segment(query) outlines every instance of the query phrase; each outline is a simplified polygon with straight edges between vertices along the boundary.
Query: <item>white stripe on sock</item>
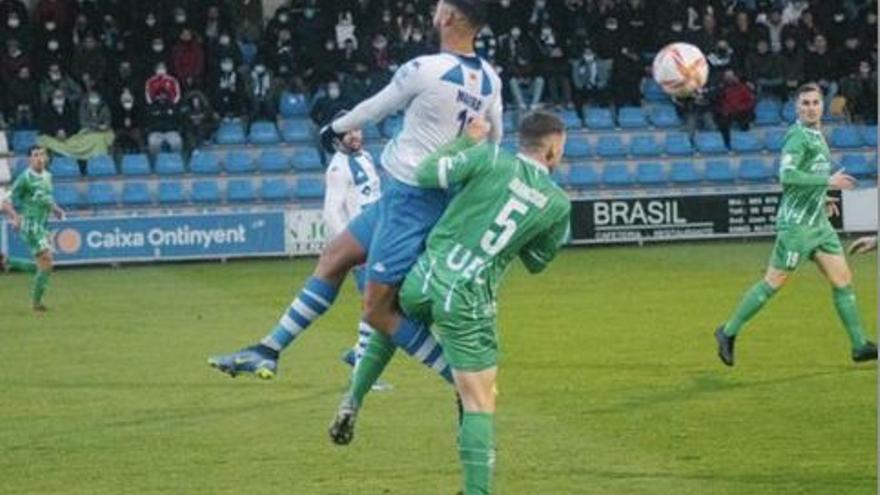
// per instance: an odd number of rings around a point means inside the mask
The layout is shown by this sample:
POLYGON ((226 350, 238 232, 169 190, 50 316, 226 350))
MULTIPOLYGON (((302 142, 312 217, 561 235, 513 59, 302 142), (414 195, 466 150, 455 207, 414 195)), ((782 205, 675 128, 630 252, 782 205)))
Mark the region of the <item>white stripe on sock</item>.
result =
POLYGON ((289 315, 285 313, 279 322, 282 327, 296 337, 302 330, 299 326, 289 315))
POLYGON ((316 294, 306 289, 303 289, 303 293, 315 300, 323 306, 325 311, 329 308, 330 304, 327 300, 316 294))
POLYGON ((304 317, 310 322, 316 319, 320 315, 310 308, 303 302, 298 298, 294 300, 290 308, 295 311, 304 317))
POLYGON ((434 340, 432 336, 429 336, 422 345, 419 349, 413 356, 420 361, 424 363, 436 347, 437 345, 436 341, 434 340))

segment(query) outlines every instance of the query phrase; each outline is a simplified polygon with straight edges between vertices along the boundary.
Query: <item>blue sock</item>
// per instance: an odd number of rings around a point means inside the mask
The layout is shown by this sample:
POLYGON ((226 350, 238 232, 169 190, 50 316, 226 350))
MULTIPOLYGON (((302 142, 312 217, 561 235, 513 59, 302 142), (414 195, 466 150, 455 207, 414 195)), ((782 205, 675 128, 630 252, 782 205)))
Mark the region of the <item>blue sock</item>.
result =
POLYGON ((300 333, 304 331, 312 323, 326 312, 332 305, 338 293, 338 288, 316 277, 311 277, 289 307, 278 323, 260 343, 266 346, 280 352, 290 345, 300 333))
POLYGON ((392 342, 406 353, 437 373, 449 383, 453 383, 451 370, 443 357, 443 351, 441 346, 436 340, 426 325, 402 316, 400 325, 391 337, 392 342))

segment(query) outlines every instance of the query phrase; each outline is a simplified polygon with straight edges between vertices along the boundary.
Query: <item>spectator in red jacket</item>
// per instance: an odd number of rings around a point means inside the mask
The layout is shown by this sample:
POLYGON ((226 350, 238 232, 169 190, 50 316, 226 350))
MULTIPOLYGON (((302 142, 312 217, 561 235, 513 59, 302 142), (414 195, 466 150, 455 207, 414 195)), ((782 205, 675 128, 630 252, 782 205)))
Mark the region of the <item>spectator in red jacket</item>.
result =
POLYGON ((733 70, 726 70, 723 76, 723 80, 719 89, 716 106, 715 121, 724 138, 725 142, 729 148, 730 140, 730 130, 732 125, 736 125, 741 130, 747 130, 754 118, 754 110, 756 103, 756 98, 752 89, 739 78, 733 70))
POLYGON ((195 38, 191 29, 185 28, 180 32, 179 41, 172 47, 171 56, 172 72, 183 84, 184 88, 191 88, 195 86, 200 86, 205 72, 205 61, 204 52, 201 41, 195 38))
POLYGON ((145 92, 146 101, 149 105, 160 99, 165 99, 177 105, 181 98, 181 88, 178 79, 168 73, 167 68, 164 62, 160 62, 156 66, 154 75, 146 81, 145 92))

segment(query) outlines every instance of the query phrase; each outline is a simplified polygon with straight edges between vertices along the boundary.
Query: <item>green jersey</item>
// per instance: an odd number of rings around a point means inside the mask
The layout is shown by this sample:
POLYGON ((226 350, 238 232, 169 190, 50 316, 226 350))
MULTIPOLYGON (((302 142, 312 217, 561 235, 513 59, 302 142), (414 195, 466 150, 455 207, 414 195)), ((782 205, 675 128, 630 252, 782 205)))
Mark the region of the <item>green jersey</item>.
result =
POLYGON ((830 226, 825 210, 825 201, 831 169, 831 156, 829 148, 821 132, 807 127, 798 122, 790 128, 785 136, 780 164, 779 176, 783 189, 783 195, 777 215, 777 228, 781 229, 793 226, 808 227, 819 227, 830 226))
POLYGON ((553 259, 568 233, 570 204, 567 196, 551 179, 545 166, 523 155, 513 155, 492 144, 476 146, 467 138, 462 138, 424 161, 416 174, 421 187, 457 189, 457 193, 428 237, 426 251, 420 264, 428 263, 430 276, 440 286, 451 292, 468 293, 474 297, 475 306, 493 306, 499 283, 504 272, 514 258, 519 257, 531 273, 540 272, 553 259))
POLYGON ((19 175, 13 184, 11 192, 12 200, 19 205, 21 214, 25 224, 44 227, 48 224, 48 220, 54 203, 51 174, 45 170, 41 173, 37 173, 28 168, 19 175))

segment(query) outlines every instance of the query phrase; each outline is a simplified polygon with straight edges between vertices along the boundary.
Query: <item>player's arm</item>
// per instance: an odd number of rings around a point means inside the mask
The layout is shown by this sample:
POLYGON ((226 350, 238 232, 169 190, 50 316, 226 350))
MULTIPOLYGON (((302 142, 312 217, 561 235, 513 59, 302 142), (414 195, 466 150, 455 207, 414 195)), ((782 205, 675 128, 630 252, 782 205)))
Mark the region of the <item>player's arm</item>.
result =
POLYGON ((519 256, 528 271, 533 274, 539 273, 544 270, 555 257, 561 247, 568 237, 570 226, 570 205, 568 203, 563 211, 549 227, 533 239, 520 251, 519 256))
POLYGON ((341 232, 346 228, 346 222, 342 212, 345 206, 346 194, 349 184, 339 159, 334 158, 331 162, 326 174, 326 190, 323 211, 323 218, 329 231, 330 238, 341 232))
POLYGON ((20 224, 20 217, 14 207, 14 202, 21 202, 26 192, 27 186, 24 179, 25 173, 21 173, 14 182, 10 191, 8 198, 4 198, 0 203, 0 208, 7 217, 12 225, 17 229, 20 224))
POLYGON ((490 126, 489 136, 488 137, 489 141, 496 144, 500 144, 503 137, 503 105, 500 93, 491 105, 487 114, 487 119, 490 126))
POLYGON ((422 161, 416 172, 416 180, 421 187, 446 189, 453 185, 465 182, 481 169, 498 158, 499 148, 495 145, 489 145, 477 146, 490 132, 487 121, 477 116, 468 124, 465 134, 437 150, 422 161))
POLYGON ((416 59, 406 64, 397 70, 391 82, 377 94, 359 104, 347 114, 331 123, 330 128, 335 134, 343 134, 354 129, 362 128, 366 123, 378 122, 388 115, 403 109, 419 93, 423 90, 423 80, 420 61, 416 59))

